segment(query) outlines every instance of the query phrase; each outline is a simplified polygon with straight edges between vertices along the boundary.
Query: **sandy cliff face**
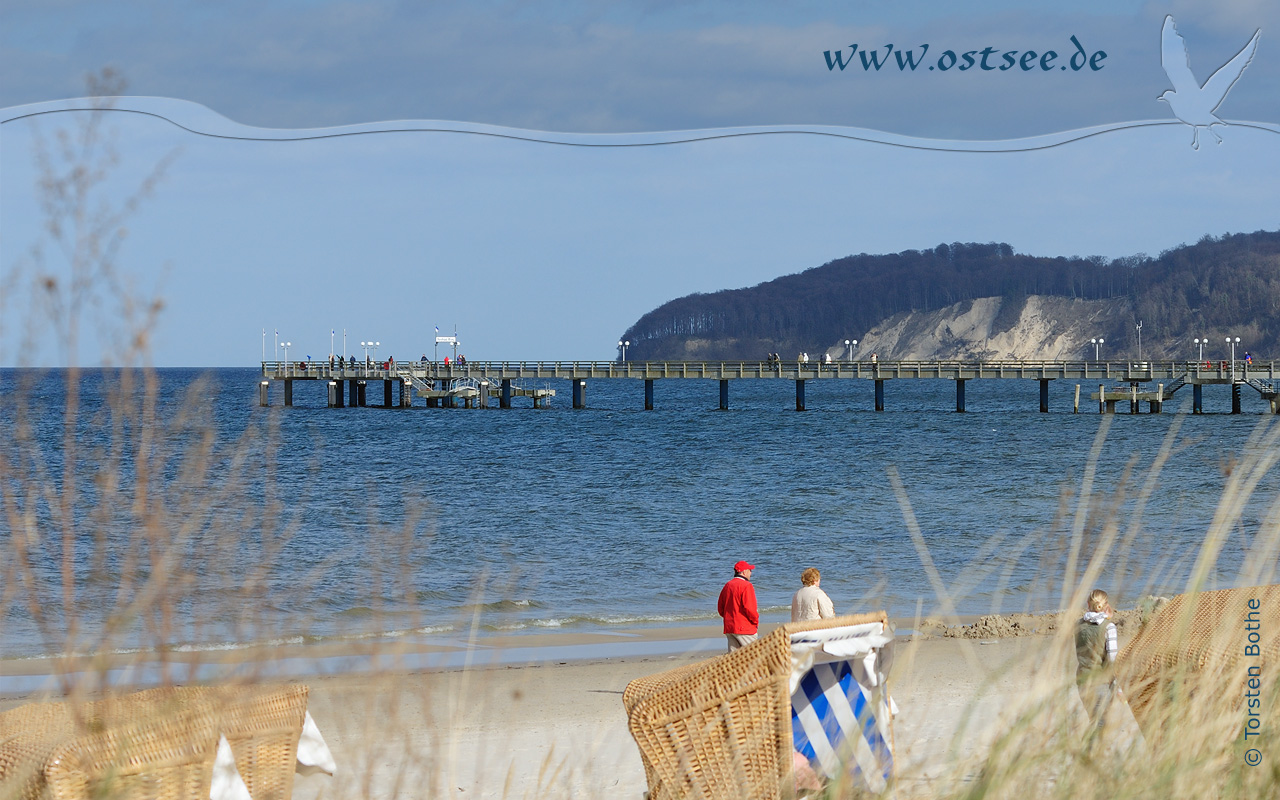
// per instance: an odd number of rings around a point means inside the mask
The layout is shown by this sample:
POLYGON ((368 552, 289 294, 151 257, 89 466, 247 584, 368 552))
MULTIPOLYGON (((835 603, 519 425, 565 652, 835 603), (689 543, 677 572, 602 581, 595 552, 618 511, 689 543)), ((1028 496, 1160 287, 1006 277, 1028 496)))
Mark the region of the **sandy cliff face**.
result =
MULTIPOLYGON (((1016 359, 1031 360, 1062 360, 1092 357, 1093 349, 1089 340, 1124 328, 1130 315, 1128 302, 1122 299, 1095 301, 1043 296, 1033 296, 1009 302, 996 297, 965 301, 934 312, 908 312, 893 316, 874 327, 863 336, 854 354, 855 359, 868 360, 874 352, 881 360, 924 360, 947 359, 982 360, 1016 359)), ((846 351, 842 341, 827 349, 833 358, 842 358, 846 351)))

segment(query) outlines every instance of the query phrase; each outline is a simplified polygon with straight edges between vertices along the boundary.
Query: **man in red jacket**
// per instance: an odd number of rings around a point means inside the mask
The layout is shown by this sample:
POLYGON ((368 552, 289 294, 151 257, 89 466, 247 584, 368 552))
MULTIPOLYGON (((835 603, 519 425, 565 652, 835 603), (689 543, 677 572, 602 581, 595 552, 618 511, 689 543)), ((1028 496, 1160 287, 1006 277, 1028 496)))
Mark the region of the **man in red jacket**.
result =
POLYGON ((726 583, 720 594, 718 602, 718 613, 725 620, 723 629, 728 641, 729 652, 755 641, 758 637, 757 631, 759 621, 755 591, 750 579, 754 566, 743 560, 734 565, 735 576, 726 583))

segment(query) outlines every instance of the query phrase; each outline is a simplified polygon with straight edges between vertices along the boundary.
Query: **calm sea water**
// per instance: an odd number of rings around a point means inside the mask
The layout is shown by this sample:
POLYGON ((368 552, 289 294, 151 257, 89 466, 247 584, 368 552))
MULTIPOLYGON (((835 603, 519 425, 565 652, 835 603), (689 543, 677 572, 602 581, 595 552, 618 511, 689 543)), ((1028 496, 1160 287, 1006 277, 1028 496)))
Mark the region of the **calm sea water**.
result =
MULTIPOLYGON (((794 384, 787 381, 733 381, 728 412, 719 411, 717 381, 657 381, 657 411, 644 412, 641 381, 588 381, 586 410, 570 409, 568 382, 548 382, 559 394, 546 409, 448 410, 327 409, 323 383, 295 383, 295 406, 257 407, 255 369, 159 370, 154 424, 131 416, 147 407, 135 391, 112 408, 108 400, 115 378, 85 374, 78 420, 76 525, 77 615, 88 632, 116 625, 125 646, 167 639, 192 647, 226 646, 248 640, 433 632, 594 631, 715 621, 716 596, 738 558, 757 564, 754 580, 766 617, 782 618, 804 567, 817 566, 839 612, 886 607, 893 616, 935 611, 939 603, 888 477, 896 468, 934 565, 962 613, 1056 608, 1071 515, 1102 417, 1071 412, 1074 383, 1053 383, 1050 414, 1039 414, 1036 381, 969 381, 966 414, 954 414, 954 387, 948 381, 889 381, 886 412, 875 413, 870 381, 810 381, 805 413, 794 412, 794 384), (148 432, 146 468, 156 477, 148 496, 164 534, 138 526, 136 510, 137 441, 148 432), (168 615, 154 613, 133 579, 162 572, 167 556, 176 567, 168 615)), ((1133 524, 1134 497, 1173 423, 1181 419, 1175 450, 1146 506, 1131 555, 1122 566, 1114 559, 1099 582, 1130 603, 1146 591, 1175 592, 1183 585, 1227 478, 1267 408, 1246 388, 1244 415, 1230 416, 1227 387, 1205 388, 1206 415, 1117 415, 1103 445, 1095 483, 1123 528, 1133 524)), ((55 514, 63 478, 65 375, 0 372, 0 421, 7 427, 4 536, 29 545, 8 547, 4 652, 9 657, 56 650, 64 612, 58 583, 62 536, 55 514), (13 582, 20 549, 43 585, 23 588, 13 582), (27 600, 38 593, 44 630, 27 600)), ((1280 482, 1265 477, 1224 549, 1213 581, 1229 586, 1280 482)), ((1085 528, 1094 531, 1107 515, 1100 509, 1085 528)), ((369 400, 380 401, 381 387, 371 381, 369 400)), ((1190 404, 1189 388, 1168 409, 1190 404)))

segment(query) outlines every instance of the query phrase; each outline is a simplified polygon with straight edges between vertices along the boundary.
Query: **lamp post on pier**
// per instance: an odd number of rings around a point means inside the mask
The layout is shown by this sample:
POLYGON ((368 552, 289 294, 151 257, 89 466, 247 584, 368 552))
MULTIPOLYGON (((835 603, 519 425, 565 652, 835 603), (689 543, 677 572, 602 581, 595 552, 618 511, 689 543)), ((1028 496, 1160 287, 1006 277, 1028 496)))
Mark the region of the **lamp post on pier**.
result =
POLYGON ((1138 361, 1141 362, 1142 360, 1141 345, 1141 336, 1142 322, 1140 321, 1136 324, 1137 336, 1137 347, 1138 361))
POLYGON ((286 341, 283 345, 285 353, 286 374, 291 374, 292 370, 289 361, 288 350, 291 345, 291 342, 286 341))
POLYGON ((1091 341, 1095 348, 1095 361, 1100 361, 1100 346, 1105 343, 1105 339, 1101 338, 1092 338, 1091 341))
POLYGON ((1236 346, 1242 340, 1238 337, 1226 337, 1226 341, 1230 347, 1231 359, 1231 379, 1234 384, 1236 378, 1235 354, 1236 346))
POLYGON ((620 340, 617 345, 621 352, 621 361, 625 363, 626 361, 626 349, 630 344, 629 340, 620 340))
POLYGON ((847 339, 844 341, 847 351, 847 356, 846 360, 853 361, 853 348, 858 344, 858 340, 854 339, 847 339))
POLYGON ((1207 342, 1207 338, 1195 338, 1192 343, 1198 345, 1199 350, 1198 355, 1198 360, 1203 362, 1203 349, 1207 342))

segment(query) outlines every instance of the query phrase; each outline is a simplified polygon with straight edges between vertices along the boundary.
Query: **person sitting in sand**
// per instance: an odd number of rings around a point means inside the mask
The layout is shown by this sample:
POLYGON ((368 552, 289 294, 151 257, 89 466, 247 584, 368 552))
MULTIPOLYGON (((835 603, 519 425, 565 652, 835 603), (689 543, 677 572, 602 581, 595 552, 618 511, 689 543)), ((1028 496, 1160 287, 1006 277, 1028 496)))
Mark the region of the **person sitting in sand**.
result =
POLYGON ((794 594, 791 604, 791 622, 830 618, 835 616, 833 603, 827 594, 819 588, 821 576, 819 570, 811 567, 803 571, 801 575, 802 587, 794 594))
POLYGON ((1116 693, 1114 666, 1118 649, 1117 629, 1115 624, 1109 621, 1112 611, 1107 593, 1100 589, 1094 589, 1087 599, 1087 610, 1078 623, 1075 637, 1077 657, 1077 688, 1091 724, 1096 731, 1102 728, 1107 709, 1116 693))

